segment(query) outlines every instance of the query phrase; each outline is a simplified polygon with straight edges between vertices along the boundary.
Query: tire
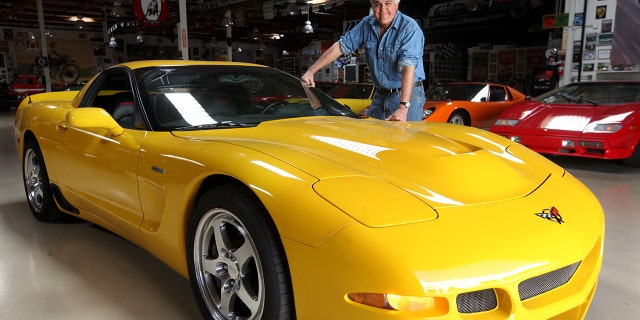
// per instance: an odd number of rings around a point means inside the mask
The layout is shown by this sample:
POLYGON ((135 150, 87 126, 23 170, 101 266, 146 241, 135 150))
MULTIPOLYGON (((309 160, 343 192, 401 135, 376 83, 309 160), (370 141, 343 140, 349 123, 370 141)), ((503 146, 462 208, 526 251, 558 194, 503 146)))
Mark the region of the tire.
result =
POLYGON ((266 211, 253 195, 241 188, 230 186, 223 186, 205 192, 196 205, 188 226, 187 261, 191 286, 200 310, 205 319, 295 319, 290 278, 284 251, 277 232, 266 211))
POLYGON ((640 144, 639 142, 634 151, 630 157, 622 160, 622 164, 629 166, 640 167, 640 144))
POLYGON ((448 123, 469 126, 470 124, 470 120, 468 116, 463 112, 459 110, 455 110, 450 116, 447 121, 448 123))
POLYGON ((42 153, 38 144, 35 140, 31 139, 25 140, 23 155, 23 179, 26 197, 31 211, 35 218, 41 221, 48 222, 56 222, 62 220, 64 214, 58 209, 53 196, 52 191, 42 153))

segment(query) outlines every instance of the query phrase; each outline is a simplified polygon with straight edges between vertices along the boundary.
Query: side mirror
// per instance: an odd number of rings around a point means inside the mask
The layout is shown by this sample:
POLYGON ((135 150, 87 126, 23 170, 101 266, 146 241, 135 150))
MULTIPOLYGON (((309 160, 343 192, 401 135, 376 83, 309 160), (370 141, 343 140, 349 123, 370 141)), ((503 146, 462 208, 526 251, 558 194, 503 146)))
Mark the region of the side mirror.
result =
POLYGON ((487 98, 486 97, 482 97, 480 100, 480 102, 486 102, 487 100, 487 98))
POLYGON ((88 107, 86 108, 79 108, 69 111, 66 116, 67 123, 70 127, 74 127, 82 129, 97 128, 102 128, 111 132, 115 136, 119 136, 125 131, 113 118, 108 112, 101 108, 88 107))

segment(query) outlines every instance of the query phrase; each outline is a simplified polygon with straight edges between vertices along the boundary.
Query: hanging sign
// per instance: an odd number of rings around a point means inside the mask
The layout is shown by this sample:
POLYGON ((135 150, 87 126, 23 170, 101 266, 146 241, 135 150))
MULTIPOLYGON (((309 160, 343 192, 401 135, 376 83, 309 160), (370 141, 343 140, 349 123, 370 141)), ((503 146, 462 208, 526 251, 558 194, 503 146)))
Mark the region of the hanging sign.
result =
POLYGON ((165 0, 133 0, 133 8, 136 18, 144 24, 148 26, 156 26, 160 24, 166 20, 168 13, 168 7, 165 0))

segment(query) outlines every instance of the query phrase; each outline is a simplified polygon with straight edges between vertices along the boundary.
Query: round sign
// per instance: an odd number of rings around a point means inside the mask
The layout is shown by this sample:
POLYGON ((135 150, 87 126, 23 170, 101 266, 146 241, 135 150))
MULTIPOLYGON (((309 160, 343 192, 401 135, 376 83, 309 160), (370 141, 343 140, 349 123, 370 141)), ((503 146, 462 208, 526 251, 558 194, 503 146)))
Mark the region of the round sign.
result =
POLYGON ((142 21, 145 25, 149 26, 153 26, 158 25, 165 21, 167 17, 168 12, 168 8, 165 0, 133 0, 133 6, 134 12, 138 20, 142 21))

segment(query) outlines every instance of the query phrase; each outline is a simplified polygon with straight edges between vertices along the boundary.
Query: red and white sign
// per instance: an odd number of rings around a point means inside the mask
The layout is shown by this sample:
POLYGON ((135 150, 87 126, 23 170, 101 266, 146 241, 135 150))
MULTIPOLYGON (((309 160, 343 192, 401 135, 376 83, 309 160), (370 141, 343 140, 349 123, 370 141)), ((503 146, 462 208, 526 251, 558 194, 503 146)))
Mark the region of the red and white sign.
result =
POLYGON ((133 9, 136 16, 138 20, 142 21, 144 25, 151 26, 155 26, 160 24, 166 20, 168 13, 168 7, 165 0, 133 0, 133 9))

